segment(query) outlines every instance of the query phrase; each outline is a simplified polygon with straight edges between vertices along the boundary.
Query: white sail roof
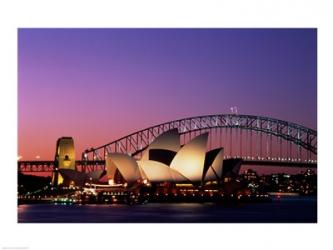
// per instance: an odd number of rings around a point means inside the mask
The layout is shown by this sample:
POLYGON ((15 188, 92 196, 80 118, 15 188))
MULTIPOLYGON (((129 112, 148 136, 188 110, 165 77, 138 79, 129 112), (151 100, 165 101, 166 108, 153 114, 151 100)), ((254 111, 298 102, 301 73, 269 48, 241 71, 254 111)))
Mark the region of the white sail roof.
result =
POLYGON ((213 162, 211 167, 213 168, 219 179, 220 178, 222 177, 223 165, 224 154, 224 150, 222 147, 221 149, 215 158, 213 162))
POLYGON ((172 169, 168 166, 162 163, 155 161, 147 160, 149 161, 138 161, 138 163, 139 167, 143 170, 146 176, 150 182, 162 182, 166 181, 171 182, 178 182, 187 181, 189 180, 178 172, 172 169))
POLYGON ((154 140, 148 147, 145 151, 143 155, 141 160, 149 160, 149 150, 154 149, 163 149, 176 152, 180 149, 180 137, 177 128, 166 131, 154 139, 154 140))
POLYGON ((126 181, 130 183, 141 179, 141 176, 139 168, 137 163, 134 158, 128 155, 120 153, 111 153, 107 155, 106 160, 106 164, 107 174, 109 179, 114 179, 115 174, 117 168, 121 174, 126 181))
POLYGON ((172 161, 170 165, 171 168, 177 171, 183 175, 191 181, 201 181, 202 179, 204 164, 206 151, 206 147, 208 138, 208 132, 198 136, 182 147, 178 152, 172 161))
POLYGON ((205 177, 205 181, 207 181, 216 180, 217 178, 216 174, 215 174, 213 169, 211 168, 213 167, 209 167, 208 171, 207 172, 205 177))

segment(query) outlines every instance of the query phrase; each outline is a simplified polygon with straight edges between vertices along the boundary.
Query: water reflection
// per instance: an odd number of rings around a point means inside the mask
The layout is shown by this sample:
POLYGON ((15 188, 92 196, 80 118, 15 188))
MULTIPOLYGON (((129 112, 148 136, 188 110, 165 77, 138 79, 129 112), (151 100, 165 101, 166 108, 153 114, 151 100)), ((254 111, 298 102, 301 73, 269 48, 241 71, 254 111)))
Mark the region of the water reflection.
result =
POLYGON ((67 222, 73 222, 77 223, 86 222, 102 223, 119 222, 138 222, 142 223, 151 222, 179 222, 183 223, 198 222, 296 222, 316 222, 317 218, 317 200, 314 198, 302 198, 298 197, 294 199, 281 199, 268 203, 258 203, 228 206, 212 203, 150 203, 143 205, 139 205, 129 206, 124 204, 102 205, 56 205, 52 204, 22 205, 18 206, 18 222, 44 222, 48 223, 67 222))

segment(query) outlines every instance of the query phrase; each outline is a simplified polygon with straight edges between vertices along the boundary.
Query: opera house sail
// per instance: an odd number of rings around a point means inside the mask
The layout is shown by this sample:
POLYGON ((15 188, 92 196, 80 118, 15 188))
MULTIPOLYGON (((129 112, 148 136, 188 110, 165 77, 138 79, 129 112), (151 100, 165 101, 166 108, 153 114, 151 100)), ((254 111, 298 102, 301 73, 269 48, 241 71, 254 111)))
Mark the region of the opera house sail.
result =
POLYGON ((113 182, 116 170, 118 169, 125 181, 130 184, 136 181, 142 182, 147 181, 151 183, 165 182, 178 183, 188 183, 201 185, 208 181, 219 181, 222 179, 223 167, 223 148, 219 148, 208 152, 206 152, 208 137, 208 133, 204 133, 196 137, 186 144, 181 146, 180 143, 180 135, 177 129, 171 129, 157 137, 148 147, 143 154, 140 160, 135 160, 130 156, 118 153, 111 153, 106 156, 106 163, 107 175, 112 184, 113 182))

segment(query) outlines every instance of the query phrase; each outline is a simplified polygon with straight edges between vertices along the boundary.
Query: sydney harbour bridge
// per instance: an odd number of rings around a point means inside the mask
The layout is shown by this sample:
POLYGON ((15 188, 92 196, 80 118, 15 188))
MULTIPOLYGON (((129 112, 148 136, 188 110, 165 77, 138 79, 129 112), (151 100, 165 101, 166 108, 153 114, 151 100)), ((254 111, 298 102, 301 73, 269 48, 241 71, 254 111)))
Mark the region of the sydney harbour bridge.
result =
MULTIPOLYGON (((177 128, 181 136, 181 144, 184 145, 196 136, 209 131, 209 136, 207 146, 209 150, 219 147, 224 147, 224 158, 237 158, 242 159, 242 164, 245 165, 285 167, 294 167, 317 168, 317 131, 298 124, 268 117, 234 114, 217 114, 185 118, 167 122, 143 129, 106 144, 93 148, 89 148, 82 153, 80 160, 76 160, 76 169, 83 171, 92 171, 98 169, 104 169, 105 165, 105 158, 108 153, 117 152, 127 154, 139 159, 144 151, 155 138, 168 130, 177 128)), ((18 172, 52 172, 54 169, 54 161, 18 161, 18 172)))

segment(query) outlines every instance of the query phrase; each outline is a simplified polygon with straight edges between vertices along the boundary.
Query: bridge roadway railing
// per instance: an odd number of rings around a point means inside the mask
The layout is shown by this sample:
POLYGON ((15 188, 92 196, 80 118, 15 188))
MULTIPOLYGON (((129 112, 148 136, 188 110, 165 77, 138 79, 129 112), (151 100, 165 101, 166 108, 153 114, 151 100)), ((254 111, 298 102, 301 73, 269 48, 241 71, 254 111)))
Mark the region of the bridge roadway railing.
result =
MULTIPOLYGON (((317 168, 317 162, 313 160, 307 161, 300 161, 296 159, 289 160, 283 159, 269 159, 265 158, 261 159, 244 157, 242 160, 242 165, 261 166, 278 166, 289 167, 312 168, 317 168)), ((50 173, 54 171, 55 166, 54 161, 18 161, 18 172, 26 173, 41 172, 50 173)), ((87 161, 78 160, 76 163, 76 169, 79 171, 91 172, 100 169, 105 170, 105 161, 87 161)))
MULTIPOLYGON (((53 172, 55 169, 55 162, 53 161, 18 161, 18 172, 53 172)), ((105 161, 97 161, 99 160, 93 161, 87 161, 77 160, 75 163, 76 170, 81 171, 89 171, 87 172, 93 171, 99 169, 103 169, 104 171, 105 165, 105 161)))

